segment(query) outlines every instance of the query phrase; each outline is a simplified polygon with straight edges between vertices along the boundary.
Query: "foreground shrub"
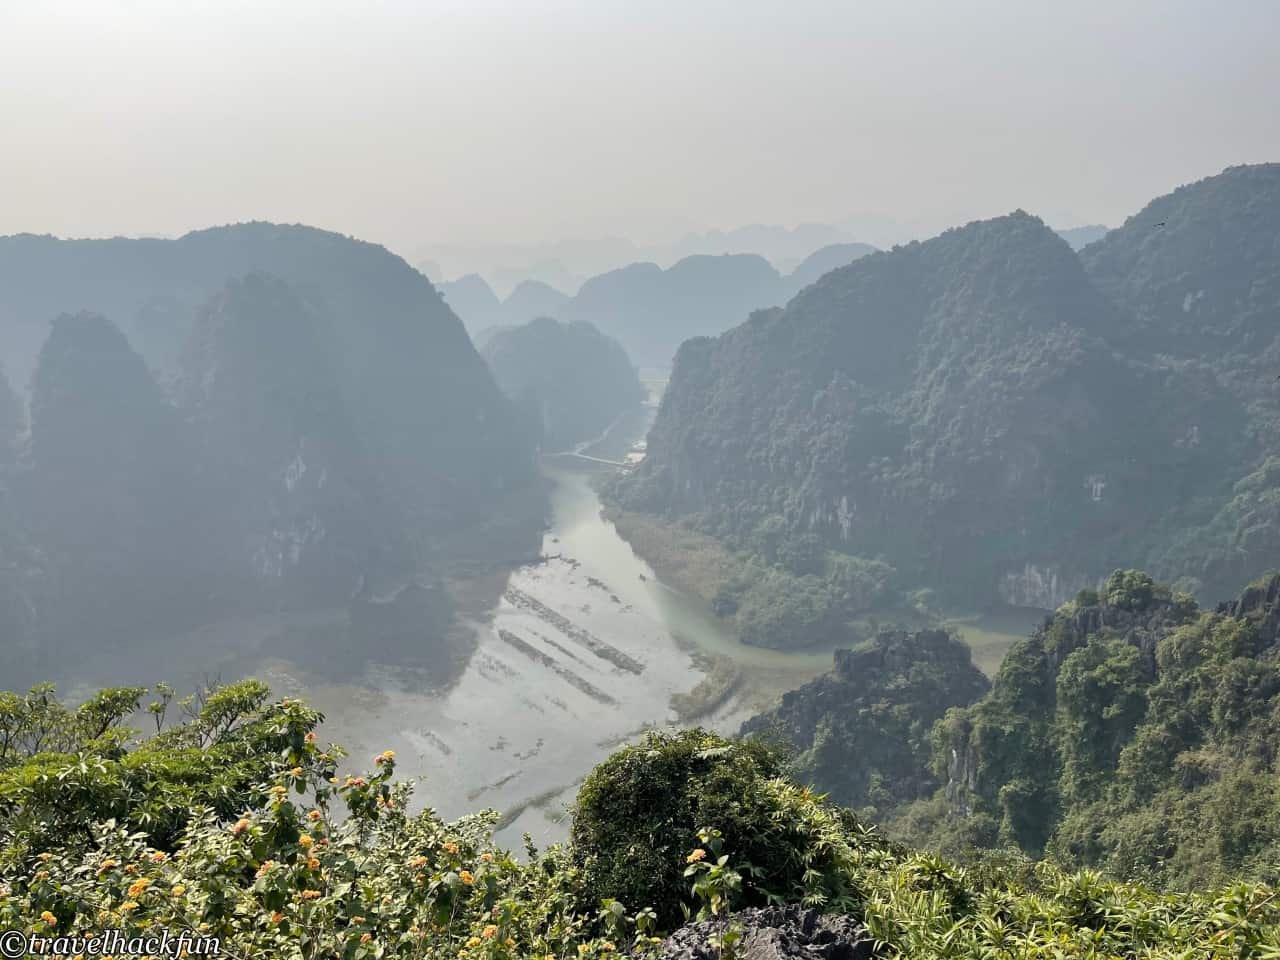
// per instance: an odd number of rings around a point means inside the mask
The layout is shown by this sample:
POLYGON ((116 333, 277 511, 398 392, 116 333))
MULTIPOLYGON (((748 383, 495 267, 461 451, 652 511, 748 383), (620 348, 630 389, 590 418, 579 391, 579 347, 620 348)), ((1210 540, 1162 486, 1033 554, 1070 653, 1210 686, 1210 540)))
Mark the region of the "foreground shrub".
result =
MULTIPOLYGON (((677 923, 690 905, 689 886, 683 875, 688 854, 699 847, 699 831, 705 827, 717 830, 744 878, 740 903, 750 905, 793 900, 816 894, 842 902, 846 889, 833 850, 818 846, 819 822, 805 811, 801 801, 811 799, 807 791, 791 792, 781 778, 781 759, 760 741, 731 741, 699 729, 669 735, 651 734, 642 742, 617 752, 588 775, 578 796, 572 831, 573 856, 583 872, 588 894, 594 898, 613 898, 629 906, 651 905, 662 925, 677 923)), ((829 811, 832 831, 857 830, 852 813, 829 811)))
MULTIPOLYGON (((127 936, 188 929, 220 939, 221 953, 236 960, 265 957, 323 960, 539 960, 663 955, 659 936, 683 921, 683 907, 719 918, 754 902, 797 903, 852 917, 877 939, 877 956, 892 960, 1037 960, 1042 957, 1093 960, 1276 960, 1280 955, 1280 898, 1266 884, 1239 884, 1216 891, 1174 897, 1086 872, 1068 874, 1014 855, 967 871, 937 857, 897 847, 809 790, 776 775, 777 758, 759 744, 731 742, 701 731, 648 738, 608 759, 585 783, 571 847, 513 857, 492 843, 492 811, 445 824, 432 810, 409 814, 410 787, 394 780, 395 755, 381 752, 364 776, 337 774, 338 749, 308 732, 257 758, 269 773, 245 793, 245 805, 228 819, 203 797, 186 806, 177 840, 163 848, 143 828, 148 792, 122 802, 123 818, 98 819, 87 806, 76 807, 77 838, 66 844, 40 826, 44 799, 20 800, 7 823, 14 834, 0 871, 0 927, 44 935, 92 935, 117 927, 127 936)), ((261 705, 266 715, 307 717, 306 707, 286 700, 261 705)), ((163 742, 152 736, 144 748, 157 753, 213 748, 163 742)), ((144 750, 122 729, 113 737, 126 755, 144 750)), ((712 956, 731 955, 730 920, 712 956)))

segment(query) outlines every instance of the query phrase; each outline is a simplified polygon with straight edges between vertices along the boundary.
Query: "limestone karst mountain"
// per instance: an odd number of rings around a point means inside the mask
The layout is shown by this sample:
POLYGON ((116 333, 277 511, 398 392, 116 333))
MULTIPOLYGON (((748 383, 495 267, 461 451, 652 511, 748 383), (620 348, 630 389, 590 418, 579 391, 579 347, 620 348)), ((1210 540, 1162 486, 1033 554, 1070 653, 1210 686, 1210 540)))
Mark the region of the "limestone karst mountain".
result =
POLYGON ((868 256, 822 277, 782 309, 764 310, 716 339, 693 339, 682 346, 641 467, 617 486, 624 505, 690 519, 734 545, 746 546, 763 526, 778 525, 794 538, 815 537, 831 549, 889 560, 910 584, 926 584, 967 603, 998 601, 1051 608, 1116 567, 1145 561, 1167 547, 1209 499, 1225 497, 1231 482, 1222 465, 1238 461, 1247 442, 1245 410, 1213 377, 1117 354, 1108 340, 1123 323, 1120 311, 1094 288, 1070 246, 1037 219, 1022 212, 946 232, 935 239, 868 256))
POLYGON ((545 451, 562 451, 600 435, 620 414, 639 404, 646 394, 622 346, 586 322, 562 322, 545 316, 518 327, 497 329, 485 343, 482 351, 498 382, 529 423, 545 451))
POLYGON ((688 338, 718 333, 737 323, 753 309, 782 303, 788 290, 779 272, 761 256, 744 254, 718 256, 700 255, 687 257, 665 270, 652 263, 637 263, 591 278, 557 315, 563 319, 587 319, 605 333, 618 339, 638 366, 668 367, 679 345, 688 338))
MULTIPOLYGON (((192 233, 176 241, 69 241, 27 236, 0 239, 0 339, 7 367, 22 370, 30 343, 44 340, 31 383, 29 440, 2 472, 9 529, 0 531, 4 609, 22 620, 29 641, 49 651, 115 643, 144 643, 215 617, 317 604, 340 608, 358 591, 394 589, 422 574, 433 584, 453 557, 445 546, 483 526, 475 553, 529 550, 541 517, 530 439, 458 320, 426 278, 380 247, 310 228, 247 224, 192 233), (101 312, 56 314, 66 305, 101 305, 126 319, 127 334, 101 312)), ((4 450, 10 450, 20 407, 4 406, 4 450)))
POLYGON ((876 252, 876 248, 868 244, 849 242, 828 245, 819 249, 804 259, 786 278, 792 295, 814 282, 826 273, 844 266, 863 256, 876 252))

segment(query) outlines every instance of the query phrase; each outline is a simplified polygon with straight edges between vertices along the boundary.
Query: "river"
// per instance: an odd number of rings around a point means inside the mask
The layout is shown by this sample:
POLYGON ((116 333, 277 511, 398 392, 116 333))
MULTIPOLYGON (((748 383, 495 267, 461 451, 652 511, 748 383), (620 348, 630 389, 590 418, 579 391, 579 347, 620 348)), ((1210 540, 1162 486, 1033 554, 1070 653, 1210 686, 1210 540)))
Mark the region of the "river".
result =
MULTIPOLYGON (((744 646, 701 602, 666 586, 604 518, 592 481, 601 465, 561 458, 544 459, 550 494, 550 522, 543 535, 542 561, 512 570, 491 604, 461 624, 474 635, 474 649, 455 684, 434 691, 408 668, 371 662, 357 650, 340 651, 354 668, 340 680, 324 680, 295 661, 299 647, 279 642, 290 630, 306 634, 305 657, 325 656, 316 638, 344 635, 345 609, 323 610, 302 615, 257 617, 218 623, 151 653, 147 665, 174 678, 196 649, 206 663, 234 663, 223 676, 257 676, 278 694, 305 696, 327 716, 320 735, 348 748, 350 769, 365 769, 379 751, 395 749, 401 775, 418 780, 416 799, 450 818, 489 807, 502 812, 498 840, 515 849, 526 831, 541 846, 565 837, 568 808, 585 773, 619 746, 647 730, 680 726, 671 702, 674 694, 688 693, 704 676, 709 657, 733 661, 738 679, 696 723, 729 732, 774 697, 827 670, 831 651, 787 653, 744 646)), ((606 459, 620 458, 645 435, 653 407, 617 423, 614 433, 592 449, 606 459)))

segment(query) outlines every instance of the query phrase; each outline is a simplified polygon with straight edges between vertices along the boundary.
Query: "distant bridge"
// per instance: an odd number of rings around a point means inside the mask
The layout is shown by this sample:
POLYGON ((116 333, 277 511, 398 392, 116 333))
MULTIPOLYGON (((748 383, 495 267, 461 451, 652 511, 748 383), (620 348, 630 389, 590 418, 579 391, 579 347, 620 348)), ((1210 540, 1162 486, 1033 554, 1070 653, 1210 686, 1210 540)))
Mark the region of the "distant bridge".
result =
POLYGON ((549 459, 554 458, 565 458, 574 459, 618 467, 629 467, 633 465, 628 462, 596 457, 571 451, 546 454, 544 456, 549 459))

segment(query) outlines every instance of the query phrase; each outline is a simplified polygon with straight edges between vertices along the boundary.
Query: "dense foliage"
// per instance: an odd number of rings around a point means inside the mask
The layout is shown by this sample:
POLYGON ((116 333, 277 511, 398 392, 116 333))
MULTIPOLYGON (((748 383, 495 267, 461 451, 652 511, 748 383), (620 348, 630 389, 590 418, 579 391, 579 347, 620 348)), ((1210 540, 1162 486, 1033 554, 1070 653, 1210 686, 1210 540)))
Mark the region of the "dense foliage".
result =
POLYGON ((176 701, 172 690, 161 685, 145 708, 156 727, 154 736, 136 743, 122 722, 138 711, 149 692, 145 687, 104 689, 73 710, 61 704, 48 685, 33 688, 28 694, 0 693, 0 864, 20 861, 36 852, 56 849, 71 857, 95 846, 94 824, 109 821, 143 837, 152 847, 172 851, 197 808, 207 807, 223 819, 266 797, 261 785, 273 771, 282 750, 302 743, 321 717, 296 699, 270 702, 267 687, 255 681, 244 681, 176 701), (180 714, 178 722, 166 725, 170 713, 180 714))
POLYGON ((1052 609, 1117 567, 1146 566, 1199 596, 1224 590, 1280 557, 1267 464, 1277 455, 1278 292, 1274 241, 1280 218, 1280 165, 1233 169, 1162 199, 1078 255, 1040 221, 1020 212, 866 257, 824 276, 781 309, 763 310, 716 339, 694 338, 682 346, 641 467, 612 492, 622 507, 690 520, 736 550, 749 552, 756 529, 779 518, 790 540, 818 536, 826 547, 889 562, 907 585, 932 587, 943 600, 968 606, 990 600, 1052 609))
POLYGON ((1008 845, 1076 865, 1100 867, 1113 875, 1191 889, 1241 875, 1276 880, 1280 866, 1280 777, 1275 746, 1280 742, 1280 574, 1249 587, 1239 600, 1208 612, 1137 571, 1115 573, 1100 591, 1084 591, 1008 654, 989 693, 972 706, 954 708, 933 728, 933 770, 946 784, 935 800, 907 810, 897 825, 912 839, 952 849, 1008 845))
MULTIPOLYGON (((394 780, 395 756, 387 750, 374 758, 372 774, 336 775, 337 747, 320 745, 311 729, 318 718, 296 702, 265 703, 254 686, 226 696, 251 712, 218 710, 215 693, 195 718, 141 743, 117 724, 143 691, 106 691, 75 711, 61 707, 44 690, 0 700, 5 733, 4 855, 0 859, 0 926, 46 936, 191 930, 220 940, 221 953, 232 957, 463 958, 662 956, 661 936, 683 919, 616 895, 650 893, 701 917, 730 918, 747 903, 795 902, 853 916, 877 939, 877 956, 906 960, 1066 958, 1270 958, 1280 950, 1280 909, 1273 888, 1249 884, 1174 899, 1141 887, 1016 861, 969 870, 888 843, 849 814, 776 774, 776 762, 760 745, 738 745, 698 731, 655 737, 617 753, 584 784, 572 844, 516 859, 492 843, 488 813, 445 824, 431 810, 410 814, 411 789, 394 780), (85 801, 91 792, 112 793, 97 780, 88 789, 16 787, 13 770, 30 769, 26 781, 55 780, 70 758, 83 757, 82 766, 126 762, 136 755, 163 780, 174 763, 194 770, 186 790, 166 784, 181 832, 148 833, 154 794, 140 789, 99 812, 85 801), (254 786, 218 784, 216 760, 233 741, 262 774, 254 786), (46 831, 42 789, 59 789, 77 804, 64 812, 67 831, 46 831)), ((713 956, 731 957, 733 940, 728 935, 707 946, 713 956)))
POLYGON ((523 421, 528 424, 528 433, 546 451, 563 451, 600 435, 624 412, 640 403, 646 394, 622 346, 587 322, 564 323, 545 316, 516 327, 495 330, 484 342, 481 351, 501 389, 511 398, 523 421))
MULTIPOLYGON (((1250 443, 1240 457, 1222 464, 1231 487, 1207 506, 1199 523, 1177 532, 1154 568, 1170 578, 1181 577, 1202 596, 1222 596, 1262 568, 1280 565, 1280 521, 1274 501, 1275 460, 1280 454, 1280 395, 1275 378, 1280 371, 1280 228, 1280 163, 1233 167, 1218 175, 1180 188, 1154 201, 1080 255, 1092 282, 1121 308, 1121 322, 1106 333, 1110 342, 1127 353, 1146 357, 1165 370, 1188 372, 1200 380, 1218 382, 1247 411, 1250 443)), ((1217 421, 1190 421, 1201 437, 1220 426, 1217 421)))
POLYGON ((833 671, 783 695, 778 706, 744 723, 743 734, 756 733, 779 739, 793 750, 788 768, 802 782, 817 784, 837 802, 854 809, 866 819, 876 821, 908 802, 931 795, 941 786, 931 770, 931 729, 949 708, 968 706, 989 689, 987 679, 973 664, 967 646, 942 630, 926 630, 915 633, 888 630, 850 650, 836 650, 833 671))

